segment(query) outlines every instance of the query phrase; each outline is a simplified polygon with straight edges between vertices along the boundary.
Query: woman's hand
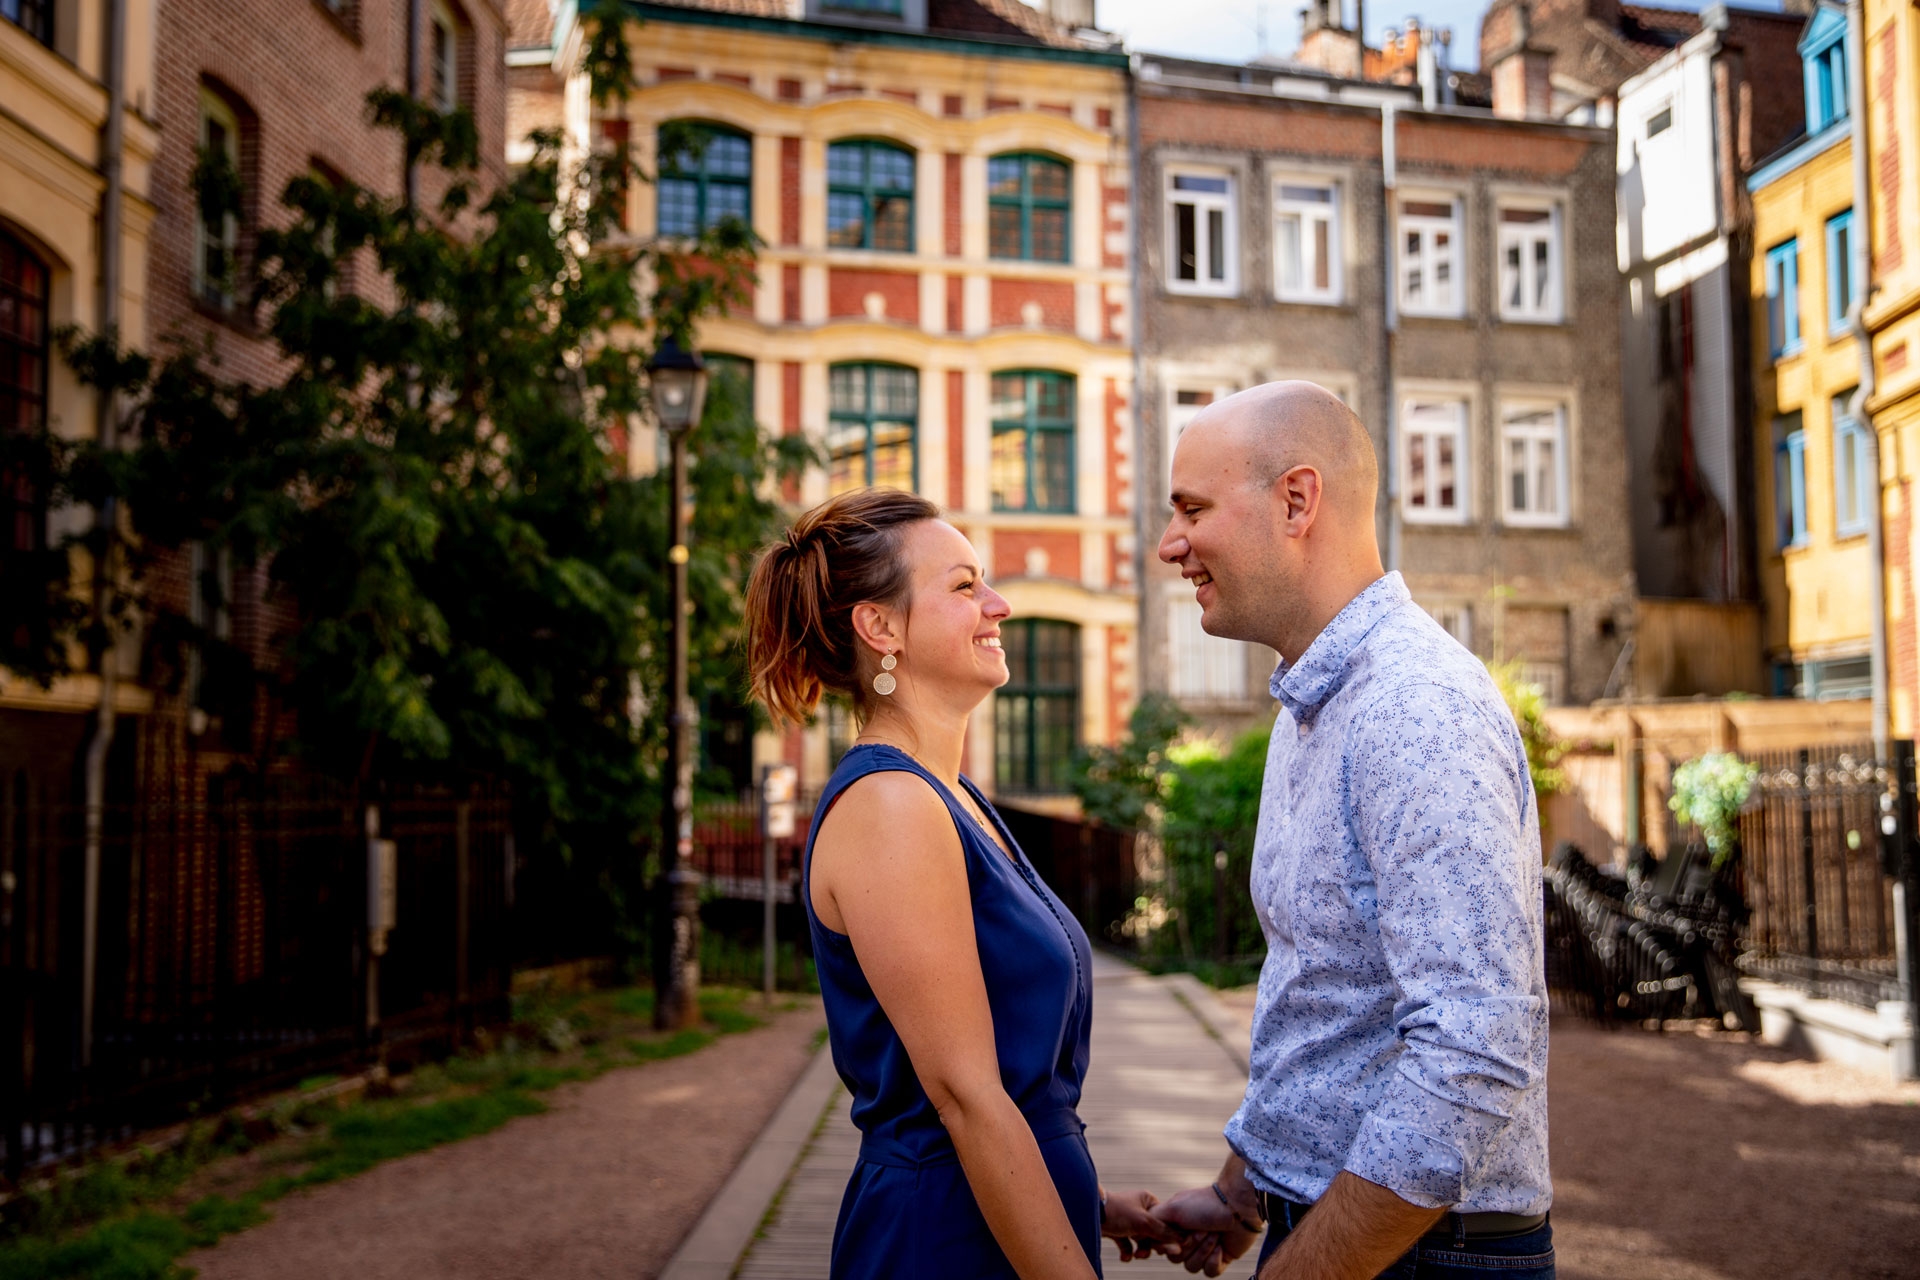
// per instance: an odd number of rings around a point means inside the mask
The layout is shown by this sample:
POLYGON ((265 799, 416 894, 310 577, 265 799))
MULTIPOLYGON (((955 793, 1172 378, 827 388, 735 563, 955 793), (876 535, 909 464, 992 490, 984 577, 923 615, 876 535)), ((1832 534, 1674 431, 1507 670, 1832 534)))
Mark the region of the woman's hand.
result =
POLYGON ((1101 1219, 1102 1235, 1116 1241, 1123 1262, 1152 1257, 1158 1245, 1171 1244, 1184 1238, 1184 1234, 1153 1214, 1151 1209, 1160 1202, 1149 1190, 1103 1193, 1101 1219))

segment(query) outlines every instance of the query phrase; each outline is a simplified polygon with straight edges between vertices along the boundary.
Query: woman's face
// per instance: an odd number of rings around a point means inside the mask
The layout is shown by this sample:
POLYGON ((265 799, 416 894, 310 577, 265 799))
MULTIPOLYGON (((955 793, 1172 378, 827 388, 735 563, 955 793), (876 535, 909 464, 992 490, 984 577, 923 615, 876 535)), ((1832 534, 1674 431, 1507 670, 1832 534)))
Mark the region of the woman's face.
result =
POLYGON ((912 577, 908 608, 899 618, 904 637, 897 676, 917 685, 977 690, 981 696, 1007 682, 1009 673, 999 634, 1000 623, 1012 614, 1006 600, 986 584, 974 549, 966 537, 945 521, 927 520, 908 527, 903 544, 912 577))

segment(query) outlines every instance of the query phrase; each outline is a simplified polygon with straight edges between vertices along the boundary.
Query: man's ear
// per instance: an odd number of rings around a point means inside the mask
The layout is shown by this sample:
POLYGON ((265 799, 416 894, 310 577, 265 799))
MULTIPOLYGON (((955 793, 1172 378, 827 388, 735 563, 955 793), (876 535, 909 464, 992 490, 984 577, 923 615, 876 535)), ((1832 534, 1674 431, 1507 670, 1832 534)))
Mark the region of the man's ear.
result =
POLYGON ((1285 534, 1292 537, 1304 536, 1316 521, 1324 495, 1323 481, 1316 467, 1302 465, 1290 469, 1275 481, 1273 493, 1285 534))
POLYGON ((884 653, 896 650, 900 647, 893 611, 871 602, 863 602, 855 605, 851 612, 850 621, 857 640, 876 653, 884 653))

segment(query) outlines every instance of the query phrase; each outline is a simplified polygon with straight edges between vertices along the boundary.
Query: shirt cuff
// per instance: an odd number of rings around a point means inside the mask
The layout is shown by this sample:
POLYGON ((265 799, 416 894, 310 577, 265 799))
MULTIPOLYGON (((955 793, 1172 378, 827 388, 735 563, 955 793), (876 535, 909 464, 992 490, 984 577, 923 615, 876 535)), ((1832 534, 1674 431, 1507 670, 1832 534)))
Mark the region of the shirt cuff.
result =
POLYGON ((1465 1162, 1460 1151, 1447 1141, 1369 1113, 1363 1120, 1347 1157, 1346 1171, 1387 1189, 1413 1205, 1428 1209, 1449 1208, 1464 1201, 1465 1162))

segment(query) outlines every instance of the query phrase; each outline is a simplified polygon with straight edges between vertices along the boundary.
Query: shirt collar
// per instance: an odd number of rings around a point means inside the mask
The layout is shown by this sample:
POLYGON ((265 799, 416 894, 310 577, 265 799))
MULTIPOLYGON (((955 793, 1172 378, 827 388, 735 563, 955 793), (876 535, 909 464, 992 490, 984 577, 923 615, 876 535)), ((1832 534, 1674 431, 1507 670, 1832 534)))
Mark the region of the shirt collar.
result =
POLYGON ((1311 720, 1345 683, 1354 652, 1382 617, 1412 597, 1397 570, 1374 581, 1342 609, 1294 664, 1282 659, 1270 680, 1270 692, 1301 724, 1311 720))

